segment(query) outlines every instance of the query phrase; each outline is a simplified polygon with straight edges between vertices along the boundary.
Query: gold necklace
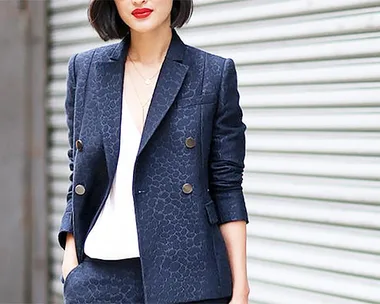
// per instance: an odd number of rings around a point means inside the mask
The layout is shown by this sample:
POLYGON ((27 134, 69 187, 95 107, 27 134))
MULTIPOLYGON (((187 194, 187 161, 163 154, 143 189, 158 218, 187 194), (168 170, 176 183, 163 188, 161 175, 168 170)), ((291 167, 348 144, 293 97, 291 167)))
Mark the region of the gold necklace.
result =
POLYGON ((147 104, 148 104, 151 99, 151 97, 147 98, 147 100, 143 103, 141 102, 141 98, 139 94, 131 77, 130 78, 128 73, 127 72, 127 76, 130 80, 134 91, 139 101, 139 103, 142 109, 142 120, 144 123, 145 117, 145 108, 147 104))
POLYGON ((128 53, 127 57, 129 58, 133 65, 135 69, 140 76, 144 81, 144 82, 146 85, 150 85, 152 83, 152 79, 157 76, 158 72, 159 74, 160 69, 158 69, 156 73, 152 76, 148 78, 145 78, 140 72, 137 68, 134 61, 133 61, 129 55, 128 53))

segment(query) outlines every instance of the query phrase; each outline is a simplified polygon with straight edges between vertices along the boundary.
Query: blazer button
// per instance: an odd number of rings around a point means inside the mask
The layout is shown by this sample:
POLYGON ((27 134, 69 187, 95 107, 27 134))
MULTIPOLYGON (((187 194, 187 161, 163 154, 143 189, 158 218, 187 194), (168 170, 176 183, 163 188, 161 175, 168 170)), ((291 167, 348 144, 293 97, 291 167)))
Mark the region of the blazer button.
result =
POLYGON ((79 195, 84 195, 86 190, 85 191, 85 187, 83 185, 79 184, 75 187, 75 193, 79 195))
POLYGON ((187 148, 194 148, 196 144, 195 139, 191 137, 189 137, 185 140, 185 144, 187 148))
POLYGON ((76 144, 76 147, 78 151, 82 151, 83 149, 83 142, 82 141, 78 139, 75 144, 76 144))
POLYGON ((182 186, 182 190, 185 194, 189 194, 192 193, 193 189, 193 186, 191 184, 187 183, 186 183, 182 186))

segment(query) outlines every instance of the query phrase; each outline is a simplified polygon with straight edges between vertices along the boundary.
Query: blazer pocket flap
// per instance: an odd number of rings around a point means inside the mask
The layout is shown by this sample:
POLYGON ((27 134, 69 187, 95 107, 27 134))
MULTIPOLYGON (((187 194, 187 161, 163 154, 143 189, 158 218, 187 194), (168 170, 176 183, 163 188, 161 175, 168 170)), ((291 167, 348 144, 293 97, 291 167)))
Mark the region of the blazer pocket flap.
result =
POLYGON ((205 204, 205 206, 209 222, 211 223, 209 224, 215 224, 219 222, 219 220, 217 210, 214 201, 209 201, 209 202, 205 204))
POLYGON ((208 94, 200 95, 199 95, 191 97, 179 98, 175 101, 175 106, 178 107, 185 107, 203 104, 206 104, 215 103, 217 99, 217 95, 213 93, 208 94))

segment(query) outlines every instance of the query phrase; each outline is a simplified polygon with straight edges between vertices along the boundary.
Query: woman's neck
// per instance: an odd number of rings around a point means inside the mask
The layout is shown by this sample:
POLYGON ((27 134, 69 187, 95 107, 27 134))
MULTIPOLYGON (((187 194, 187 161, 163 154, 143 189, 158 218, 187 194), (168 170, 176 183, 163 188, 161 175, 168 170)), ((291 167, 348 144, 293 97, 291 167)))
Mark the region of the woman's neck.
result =
POLYGON ((138 62, 145 65, 153 65, 159 63, 161 63, 165 56, 172 38, 172 31, 170 27, 166 27, 164 28, 160 28, 154 31, 149 32, 145 33, 139 33, 131 30, 131 42, 128 54, 134 62, 138 62))

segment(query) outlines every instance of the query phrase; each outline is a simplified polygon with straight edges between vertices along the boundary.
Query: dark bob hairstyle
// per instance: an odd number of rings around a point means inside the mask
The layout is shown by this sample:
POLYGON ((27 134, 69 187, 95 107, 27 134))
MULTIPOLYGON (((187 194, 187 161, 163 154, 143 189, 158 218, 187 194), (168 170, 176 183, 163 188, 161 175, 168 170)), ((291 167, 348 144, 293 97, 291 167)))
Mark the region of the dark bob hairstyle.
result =
MULTIPOLYGON (((103 40, 106 41, 113 39, 123 39, 129 32, 129 26, 124 23, 117 10, 114 0, 92 0, 88 9, 88 16, 89 22, 103 40)), ((173 5, 171 13, 171 28, 181 27, 190 20, 193 10, 193 0, 173 0, 173 5)))

